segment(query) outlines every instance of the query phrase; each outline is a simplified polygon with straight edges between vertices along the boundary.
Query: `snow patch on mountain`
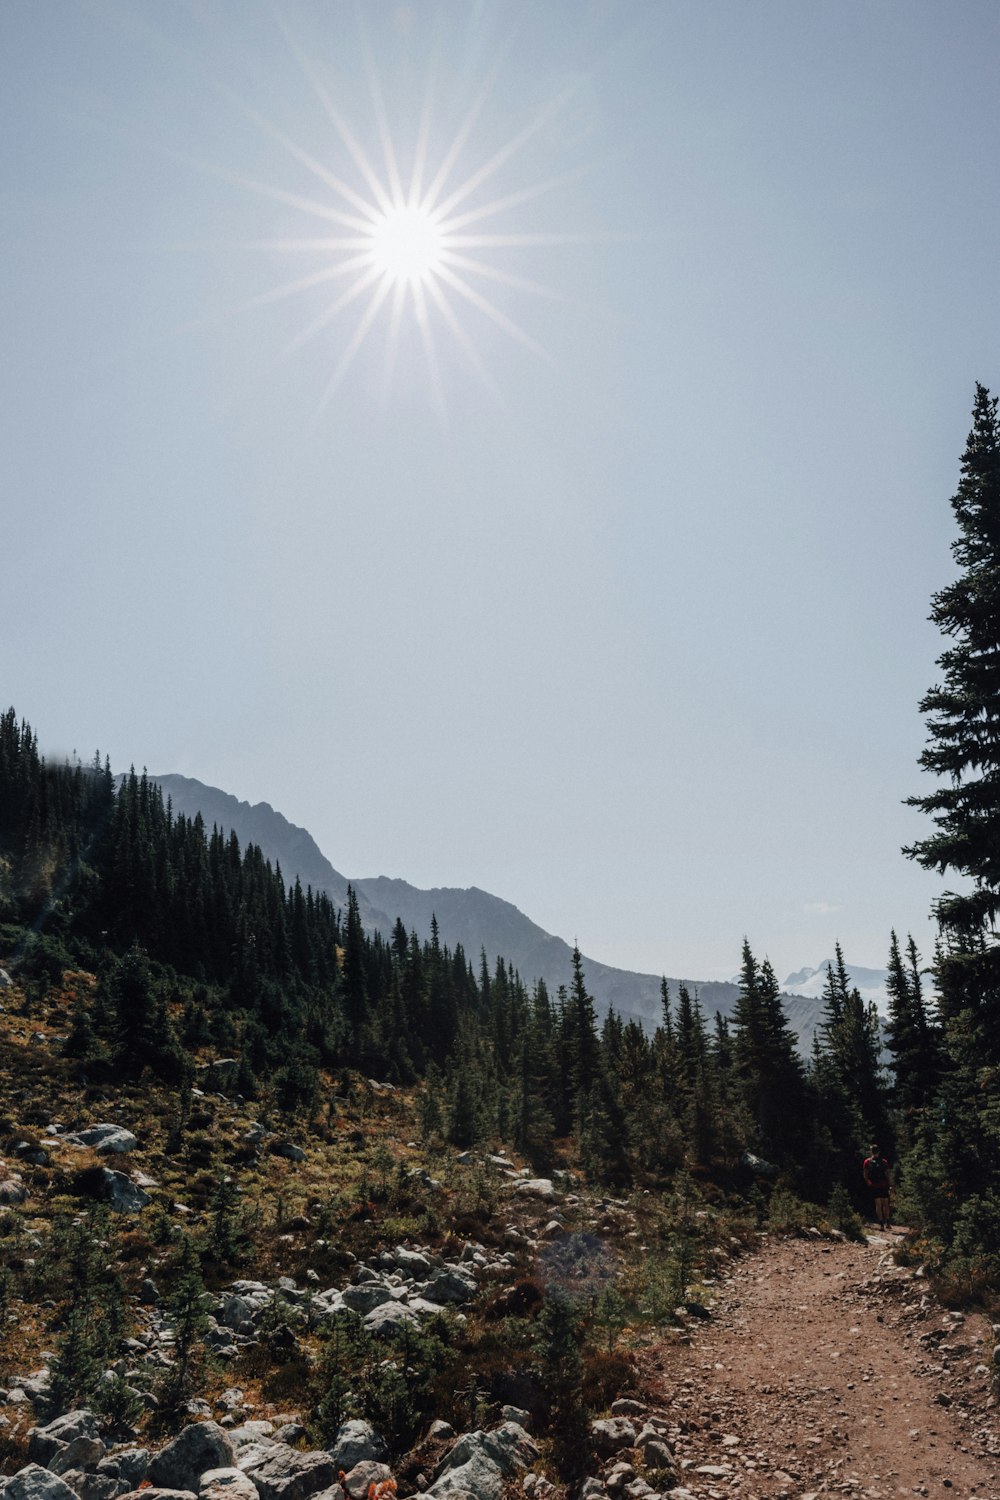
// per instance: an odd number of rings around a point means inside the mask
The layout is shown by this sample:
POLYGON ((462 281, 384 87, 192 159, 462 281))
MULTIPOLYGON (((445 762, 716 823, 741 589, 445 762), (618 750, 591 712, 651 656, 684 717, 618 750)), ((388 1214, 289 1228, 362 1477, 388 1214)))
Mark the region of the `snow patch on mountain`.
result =
MULTIPOLYGON (((844 962, 851 985, 857 988, 864 1000, 874 1002, 881 1012, 887 1010, 887 970, 869 968, 844 962)), ((820 1000, 827 978, 827 971, 833 960, 827 960, 815 968, 803 967, 788 976, 783 986, 784 992, 820 1000)))

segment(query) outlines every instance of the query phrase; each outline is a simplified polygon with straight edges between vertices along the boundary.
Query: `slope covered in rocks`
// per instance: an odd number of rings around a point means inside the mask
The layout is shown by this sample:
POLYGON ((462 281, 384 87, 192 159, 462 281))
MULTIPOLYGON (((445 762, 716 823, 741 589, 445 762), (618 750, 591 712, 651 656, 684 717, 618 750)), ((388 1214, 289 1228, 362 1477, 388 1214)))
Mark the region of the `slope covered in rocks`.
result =
POLYGON ((3 1500, 117 1500, 138 1491, 148 1500, 384 1500, 391 1493, 484 1499, 576 1493, 592 1500, 803 1498, 808 1495, 1000 1494, 992 1327, 983 1317, 943 1309, 917 1265, 896 1265, 887 1239, 856 1244, 775 1193, 765 1222, 722 1184, 681 1178, 672 1193, 610 1198, 561 1162, 543 1179, 499 1148, 451 1149, 420 1125, 420 1094, 346 1072, 326 1079, 321 1115, 291 1121, 235 1093, 236 1070, 224 1059, 196 1053, 193 1088, 94 1079, 61 1049, 73 992, 92 981, 81 972, 40 1002, 8 986, 0 1019, 0 1244, 3 1338, 0 1348, 0 1463, 3 1500))

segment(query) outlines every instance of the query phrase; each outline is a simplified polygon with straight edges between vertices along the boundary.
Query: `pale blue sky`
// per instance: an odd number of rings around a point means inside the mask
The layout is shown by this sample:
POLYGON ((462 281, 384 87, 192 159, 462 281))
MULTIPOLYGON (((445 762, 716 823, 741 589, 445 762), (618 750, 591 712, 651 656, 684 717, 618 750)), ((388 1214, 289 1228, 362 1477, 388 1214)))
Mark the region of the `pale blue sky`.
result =
POLYGON ((37 726, 45 746, 198 777, 305 824, 341 871, 492 890, 602 961, 707 978, 734 973, 744 932, 780 973, 827 958, 837 937, 854 963, 884 964, 890 926, 930 947, 929 903, 942 884, 901 858, 900 845, 927 830, 900 800, 922 786, 920 700, 942 645, 926 619, 931 593, 950 576, 951 509, 976 379, 1000 387, 1000 184, 997 167, 1000 8, 990 3, 580 3, 267 3, 263 0, 9 0, 0 10, 0 165, 4 595, 0 695, 37 726), (335 391, 328 388, 366 304, 362 297, 291 353, 287 349, 346 283, 324 282, 269 302, 264 295, 337 259, 273 243, 340 231, 291 200, 344 205, 301 155, 364 194, 364 181, 309 78, 313 74, 384 181, 370 80, 378 79, 402 171, 409 169, 431 63, 434 104, 428 162, 439 162, 488 83, 448 182, 456 187, 535 125, 463 205, 508 204, 476 227, 516 241, 479 248, 475 282, 501 321, 453 295, 454 315, 488 382, 433 308, 437 390, 413 318, 404 312, 391 371, 385 307, 335 391))

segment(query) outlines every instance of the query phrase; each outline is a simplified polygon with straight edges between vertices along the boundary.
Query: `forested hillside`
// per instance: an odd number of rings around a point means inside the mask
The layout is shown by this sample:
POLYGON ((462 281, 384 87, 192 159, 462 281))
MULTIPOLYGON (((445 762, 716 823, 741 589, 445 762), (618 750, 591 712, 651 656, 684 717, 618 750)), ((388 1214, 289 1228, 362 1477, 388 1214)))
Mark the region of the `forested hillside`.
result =
MULTIPOLYGON (((564 940, 547 932, 509 902, 478 888, 418 889, 404 880, 383 877, 348 880, 326 859, 307 830, 294 825, 267 804, 252 805, 189 777, 170 774, 154 777, 175 809, 192 819, 200 813, 207 825, 236 833, 242 843, 253 842, 292 879, 295 875, 342 906, 346 906, 348 885, 352 884, 365 928, 390 936, 396 918, 423 941, 430 937, 434 920, 438 923, 440 940, 473 956, 477 966, 484 951, 491 971, 499 956, 516 967, 529 986, 541 978, 553 994, 571 971, 572 950, 564 940)), ((589 985, 600 1018, 611 1008, 626 1019, 634 1016, 652 1030, 662 1014, 660 977, 619 969, 583 957, 589 985)), ((712 1019, 717 1011, 729 1016, 738 994, 735 983, 670 980, 675 993, 681 982, 699 991, 705 1013, 712 1019)), ((810 1044, 819 1007, 796 1002, 794 1030, 810 1044)))
POLYGON ((98 976, 94 999, 78 1001, 66 1050, 109 1076, 138 1077, 143 1069, 180 1083, 191 1050, 208 1045, 238 1056, 238 1090, 249 1099, 265 1088, 285 1113, 313 1111, 321 1102, 323 1070, 349 1067, 394 1084, 422 1080, 428 1125, 459 1146, 487 1136, 508 1140, 540 1167, 551 1161, 556 1141, 572 1140, 574 1158, 597 1179, 614 1185, 665 1181, 685 1162, 730 1172, 747 1150, 773 1161, 794 1185, 822 1199, 838 1181, 850 1180, 867 1136, 888 1133, 876 1017, 851 990, 841 961, 830 968, 825 1025, 808 1066, 797 1056, 773 971, 745 948, 739 998, 731 1021, 707 1025, 696 995, 663 982, 661 1023, 654 1035, 610 1012, 600 1027, 578 951, 554 995, 542 981, 529 988, 501 957, 491 969, 432 937, 423 943, 398 920, 389 939, 364 931, 353 890, 343 910, 270 866, 258 849, 173 812, 149 777, 130 773, 117 787, 106 764, 49 764, 39 755, 35 731, 9 710, 0 723, 0 848, 3 854, 2 949, 6 964, 40 996, 72 964, 98 976))

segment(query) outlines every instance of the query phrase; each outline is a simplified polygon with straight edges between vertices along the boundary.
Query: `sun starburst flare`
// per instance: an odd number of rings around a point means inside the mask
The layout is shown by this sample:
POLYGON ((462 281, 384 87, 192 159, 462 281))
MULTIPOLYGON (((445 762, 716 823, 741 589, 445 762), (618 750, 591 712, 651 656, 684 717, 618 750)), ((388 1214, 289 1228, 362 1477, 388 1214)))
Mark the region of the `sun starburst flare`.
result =
POLYGON ((542 360, 552 361, 543 347, 506 309, 509 291, 557 301, 561 294, 500 263, 508 251, 585 242, 590 236, 566 233, 530 233, 494 225, 590 169, 578 169, 490 197, 491 182, 566 105, 571 90, 552 100, 507 140, 459 178, 459 161, 472 154, 469 142, 497 75, 488 78, 435 163, 429 160, 434 87, 429 78, 422 115, 409 144, 412 165, 404 178, 374 65, 368 58, 368 82, 380 151, 372 157, 337 107, 315 63, 282 22, 283 37, 307 85, 335 132, 343 160, 324 162, 223 85, 219 91, 319 184, 306 194, 233 174, 221 174, 244 188, 298 212, 330 232, 257 240, 251 247, 287 256, 311 256, 317 265, 253 298, 255 306, 304 297, 311 301, 308 318, 284 347, 288 356, 325 333, 336 356, 321 402, 325 408, 378 323, 385 327, 384 391, 388 392, 398 360, 405 320, 412 319, 419 331, 431 392, 443 412, 444 400, 439 343, 446 337, 487 388, 496 390, 469 323, 479 317, 542 360), (317 312, 316 297, 326 287, 330 293, 317 312))

